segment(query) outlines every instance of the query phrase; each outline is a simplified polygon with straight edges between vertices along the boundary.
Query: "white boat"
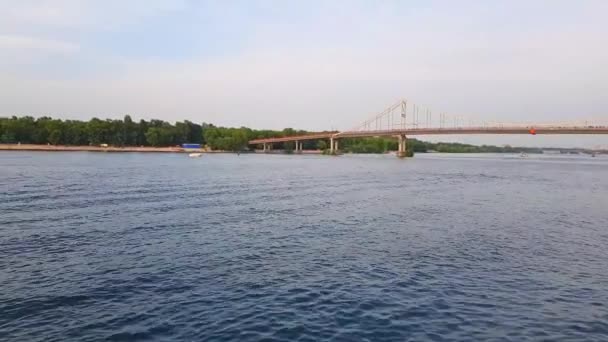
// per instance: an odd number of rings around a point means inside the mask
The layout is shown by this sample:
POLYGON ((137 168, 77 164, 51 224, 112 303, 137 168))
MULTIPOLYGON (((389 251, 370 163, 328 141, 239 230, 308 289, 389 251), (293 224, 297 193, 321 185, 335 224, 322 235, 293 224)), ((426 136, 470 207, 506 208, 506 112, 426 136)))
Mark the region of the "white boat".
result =
POLYGON ((520 154, 520 158, 527 158, 528 156, 526 153, 522 152, 520 154))
POLYGON ((189 157, 193 158, 197 158, 202 156, 202 153, 191 153, 190 152, 189 157))

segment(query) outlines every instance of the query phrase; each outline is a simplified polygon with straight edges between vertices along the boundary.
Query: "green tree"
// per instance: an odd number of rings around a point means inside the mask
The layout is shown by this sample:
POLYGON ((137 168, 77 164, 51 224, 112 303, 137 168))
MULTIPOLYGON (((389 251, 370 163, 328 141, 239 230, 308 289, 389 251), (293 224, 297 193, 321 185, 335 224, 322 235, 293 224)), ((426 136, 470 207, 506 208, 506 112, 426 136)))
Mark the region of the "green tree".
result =
POLYGON ((235 130, 232 132, 232 143, 231 150, 235 151, 239 151, 245 149, 247 146, 248 140, 247 130, 244 128, 240 128, 235 130))
POLYGON ((146 141, 152 146, 157 146, 155 147, 161 146, 162 142, 162 131, 160 128, 156 127, 152 127, 148 129, 148 130, 145 134, 146 141))
POLYGON ((137 124, 133 122, 131 116, 127 114, 123 119, 124 124, 123 127, 123 140, 125 145, 130 146, 137 145, 137 141, 138 133, 137 124))
POLYGON ((137 146, 152 145, 147 141, 146 134, 147 130, 148 132, 149 125, 146 121, 142 119, 139 123, 136 129, 137 130, 136 143, 137 146))
POLYGON ((49 135, 49 143, 56 145, 60 144, 62 140, 62 132, 58 129, 54 129, 49 135))
POLYGON ((89 143, 94 145, 98 145, 103 143, 107 143, 108 130, 106 126, 106 122, 101 120, 97 118, 93 118, 86 124, 86 130, 88 138, 89 143))

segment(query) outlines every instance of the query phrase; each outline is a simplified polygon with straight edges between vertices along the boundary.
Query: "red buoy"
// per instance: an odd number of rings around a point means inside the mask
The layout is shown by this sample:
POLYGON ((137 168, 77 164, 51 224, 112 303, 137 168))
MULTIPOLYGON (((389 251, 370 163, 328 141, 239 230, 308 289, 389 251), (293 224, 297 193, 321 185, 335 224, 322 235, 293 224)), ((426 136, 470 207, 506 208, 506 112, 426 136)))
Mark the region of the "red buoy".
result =
POLYGON ((533 128, 532 127, 529 131, 530 134, 535 135, 536 135, 536 130, 533 128))

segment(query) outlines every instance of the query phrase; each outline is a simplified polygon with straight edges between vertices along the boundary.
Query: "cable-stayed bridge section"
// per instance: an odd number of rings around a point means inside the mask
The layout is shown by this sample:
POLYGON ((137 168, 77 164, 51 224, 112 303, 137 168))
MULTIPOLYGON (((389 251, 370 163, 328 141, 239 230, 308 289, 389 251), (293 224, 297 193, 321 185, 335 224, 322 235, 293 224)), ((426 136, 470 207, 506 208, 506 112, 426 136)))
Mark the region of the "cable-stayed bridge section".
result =
POLYGON ((608 134, 608 125, 598 123, 598 120, 582 122, 556 123, 543 124, 539 123, 476 123, 471 120, 467 121, 461 116, 449 116, 443 112, 435 115, 429 110, 413 104, 409 105, 405 99, 390 106, 383 111, 350 130, 313 133, 302 135, 250 140, 249 145, 261 145, 264 151, 269 151, 274 143, 295 142, 295 152, 302 151, 302 141, 315 140, 328 140, 330 153, 335 154, 339 149, 339 138, 387 137, 396 137, 399 142, 397 156, 402 157, 407 155, 406 145, 408 136, 430 135, 483 135, 530 134, 534 135, 547 134, 560 134, 564 135, 581 134, 608 134))

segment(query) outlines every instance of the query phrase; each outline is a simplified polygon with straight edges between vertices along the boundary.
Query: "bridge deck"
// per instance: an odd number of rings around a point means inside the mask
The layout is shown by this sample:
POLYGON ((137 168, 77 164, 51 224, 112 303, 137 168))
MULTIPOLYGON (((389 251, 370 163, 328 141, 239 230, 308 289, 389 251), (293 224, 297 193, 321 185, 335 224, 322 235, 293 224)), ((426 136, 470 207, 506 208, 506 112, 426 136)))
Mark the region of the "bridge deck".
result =
MULTIPOLYGON (((381 130, 359 131, 331 132, 318 133, 298 136, 292 136, 275 138, 257 139, 249 141, 249 144, 256 144, 286 142, 294 141, 315 140, 334 138, 381 137, 379 136, 420 135, 468 135, 491 134, 499 135, 508 134, 531 134, 532 127, 471 127, 467 128, 420 128, 381 130)), ((534 127, 534 133, 539 135, 544 134, 608 134, 608 126, 596 126, 594 127, 534 127)))
POLYGON ((304 135, 296 136, 279 137, 275 138, 270 138, 256 139, 249 141, 249 144, 253 144, 274 143, 281 142, 298 141, 313 140, 328 139, 333 136, 340 132, 325 132, 321 133, 316 133, 304 135))

